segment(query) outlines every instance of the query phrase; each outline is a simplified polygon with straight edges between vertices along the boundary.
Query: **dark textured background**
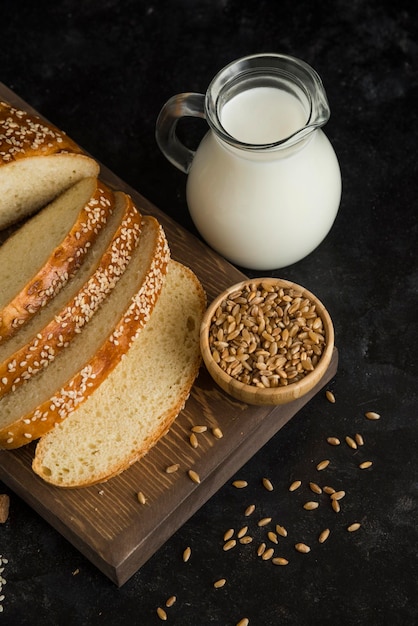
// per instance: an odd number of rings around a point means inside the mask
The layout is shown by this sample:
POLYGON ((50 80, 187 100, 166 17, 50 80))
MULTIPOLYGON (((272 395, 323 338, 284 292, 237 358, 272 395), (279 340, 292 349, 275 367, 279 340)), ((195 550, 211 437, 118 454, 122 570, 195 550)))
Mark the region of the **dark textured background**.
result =
MULTIPOLYGON (((217 0, 184 0, 145 2, 141 0, 17 1, 2 4, 0 26, 1 44, 0 79, 160 208, 193 231, 185 206, 185 176, 173 168, 160 153, 154 139, 155 120, 162 105, 170 96, 183 91, 204 92, 212 76, 227 63, 243 55, 267 51, 289 53, 310 63, 323 79, 332 110, 325 130, 339 157, 343 176, 343 194, 340 212, 329 236, 309 258, 272 274, 297 281, 321 297, 333 317, 340 356, 339 372, 332 384, 338 402, 331 406, 321 393, 238 472, 250 485, 240 492, 228 484, 179 530, 132 579, 119 590, 17 497, 11 494, 10 518, 0 529, 0 553, 7 557, 0 624, 22 626, 160 624, 155 609, 174 593, 178 602, 168 611, 168 624, 233 626, 243 617, 249 617, 251 626, 312 625, 418 625, 417 329, 418 292, 417 233, 418 20, 416 2, 217 0), (255 557, 255 543, 224 554, 221 540, 225 529, 244 525, 243 511, 250 502, 257 502, 259 516, 272 515, 313 545, 310 555, 298 555, 288 540, 280 543, 280 551, 291 559, 288 567, 276 567, 255 557), (347 491, 342 512, 337 515, 322 507, 311 515, 300 509, 309 492, 288 494, 291 479, 316 480, 315 461, 330 456, 336 469, 321 480, 341 484, 347 491), (367 445, 355 454, 346 446, 329 450, 325 436, 362 433, 367 445), (331 527, 331 537, 322 547, 315 541, 317 525, 331 527), (367 457, 375 461, 372 470, 359 472, 355 464, 367 457), (351 536, 344 527, 355 518, 363 524, 361 530, 351 536), (364 412, 372 408, 383 415, 378 422, 365 421, 364 412), (185 565, 180 555, 187 544, 193 548, 192 559, 185 565), (229 581, 222 590, 214 590, 211 583, 222 575, 229 581), (267 475, 276 487, 270 494, 259 485, 267 475)), ((251 523, 255 538, 262 538, 253 518, 251 523)), ((189 130, 200 137, 201 125, 189 130)))

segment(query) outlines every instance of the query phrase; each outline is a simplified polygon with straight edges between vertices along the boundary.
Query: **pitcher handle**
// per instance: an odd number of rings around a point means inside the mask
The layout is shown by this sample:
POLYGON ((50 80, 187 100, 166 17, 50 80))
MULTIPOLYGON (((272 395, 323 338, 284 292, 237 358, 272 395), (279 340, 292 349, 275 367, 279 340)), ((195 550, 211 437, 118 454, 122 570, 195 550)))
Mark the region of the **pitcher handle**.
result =
POLYGON ((186 174, 189 172, 195 153, 196 152, 188 148, 180 141, 176 133, 176 127, 180 118, 185 117, 196 117, 205 119, 205 95, 197 93, 183 93, 174 96, 169 99, 162 108, 157 119, 156 126, 156 140, 159 147, 162 152, 169 161, 180 170, 186 174))

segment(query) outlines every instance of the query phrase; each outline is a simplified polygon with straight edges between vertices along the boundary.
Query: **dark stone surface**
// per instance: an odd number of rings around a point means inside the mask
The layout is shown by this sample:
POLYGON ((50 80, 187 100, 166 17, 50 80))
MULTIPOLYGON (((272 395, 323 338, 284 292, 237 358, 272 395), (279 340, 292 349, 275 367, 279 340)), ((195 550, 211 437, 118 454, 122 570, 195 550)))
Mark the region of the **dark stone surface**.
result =
POLYGON ((321 297, 333 317, 340 356, 339 373, 331 385, 338 400, 334 406, 318 395, 238 473, 250 483, 246 490, 236 490, 228 483, 119 590, 13 493, 9 521, 0 527, 0 554, 7 557, 1 624, 22 626, 160 624, 155 609, 174 593, 178 602, 167 611, 169 624, 231 626, 248 616, 251 626, 312 625, 409 625, 418 624, 417 329, 418 292, 417 231, 418 20, 415 2, 342 1, 186 0, 144 2, 140 0, 18 1, 2 6, 0 79, 140 192, 188 228, 193 229, 185 207, 185 177, 161 156, 154 139, 155 120, 162 105, 170 96, 183 91, 204 91, 213 75, 228 62, 243 55, 266 51, 284 52, 302 58, 316 68, 324 82, 333 115, 325 129, 340 159, 344 188, 340 212, 329 236, 309 258, 273 274, 297 281, 321 297), (254 554, 263 534, 255 520, 266 515, 289 528, 289 538, 281 540, 275 551, 289 558, 288 567, 275 567, 254 554), (325 503, 315 512, 304 512, 301 504, 312 496, 306 486, 308 480, 339 485, 347 491, 340 514, 333 513, 325 503), (223 532, 248 523, 255 542, 226 553, 222 550, 223 532), (366 446, 354 453, 345 445, 330 449, 324 437, 351 435, 362 432, 366 446), (332 469, 318 476, 314 465, 325 456, 332 459, 332 469), (311 553, 302 556, 292 548, 296 538, 311 544, 311 553), (315 538, 324 526, 330 526, 331 536, 321 547, 315 538), (383 415, 378 422, 365 421, 364 412, 372 408, 383 415), (299 477, 305 486, 293 495, 288 492, 288 484, 299 477), (358 533, 349 534, 344 528, 355 519, 363 523, 358 533), (268 476, 276 488, 270 493, 261 487, 262 476, 268 476), (358 471, 357 463, 367 458, 374 461, 371 470, 358 471), (257 512, 246 521, 242 511, 254 501, 257 512), (213 590, 213 581, 222 576, 228 580, 224 589, 213 590), (192 558, 185 564, 180 556, 187 545, 192 547, 192 558))

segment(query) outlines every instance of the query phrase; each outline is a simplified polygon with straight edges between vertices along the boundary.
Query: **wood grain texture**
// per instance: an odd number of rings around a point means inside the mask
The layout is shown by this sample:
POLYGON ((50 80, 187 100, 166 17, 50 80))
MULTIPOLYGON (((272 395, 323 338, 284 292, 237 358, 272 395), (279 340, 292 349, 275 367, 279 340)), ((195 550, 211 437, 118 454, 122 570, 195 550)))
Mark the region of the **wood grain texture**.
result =
MULTIPOLYGON (((47 485, 31 471, 34 443, 17 451, 0 451, 0 478, 118 586, 124 584, 184 522, 188 519, 250 458, 302 408, 337 372, 338 354, 335 348, 327 373, 311 392, 289 404, 275 407, 250 406, 233 399, 217 387, 203 365, 185 407, 170 430, 144 458, 123 473, 104 484, 82 489, 64 490, 47 485), (200 445, 195 449, 188 443, 193 425, 206 425, 208 431, 196 435, 200 445), (193 483, 187 473, 191 468, 200 476, 200 484, 193 483), (178 472, 167 474, 166 467, 175 463, 179 464, 178 472), (217 439, 212 433, 213 427, 220 427, 224 437, 217 439), (146 504, 139 504, 137 496, 140 490, 145 496, 146 504)), ((112 187, 129 193, 141 211, 156 216, 165 229, 173 257, 191 268, 200 279, 207 293, 209 302, 228 286, 246 278, 243 274, 206 246, 102 165, 101 178, 112 187)), ((34 110, 0 83, 0 97, 26 110, 34 110)))

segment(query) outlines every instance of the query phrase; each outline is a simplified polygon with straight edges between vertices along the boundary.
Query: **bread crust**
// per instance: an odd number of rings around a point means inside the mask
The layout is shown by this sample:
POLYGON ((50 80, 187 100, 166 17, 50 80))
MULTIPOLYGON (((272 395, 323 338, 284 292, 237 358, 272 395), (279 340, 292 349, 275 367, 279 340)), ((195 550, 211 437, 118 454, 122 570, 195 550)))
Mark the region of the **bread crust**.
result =
MULTIPOLYGON (((33 471, 48 483, 61 488, 68 489, 80 488, 106 482, 124 471, 147 454, 152 447, 167 433, 177 416, 184 407, 189 396, 193 385, 198 375, 201 363, 201 354, 198 339, 197 340, 197 348, 193 362, 189 362, 190 369, 180 391, 173 404, 163 414, 159 415, 154 431, 142 441, 140 446, 120 463, 114 465, 99 473, 96 471, 94 478, 89 480, 81 480, 62 483, 56 481, 45 471, 43 457, 44 448, 48 445, 42 437, 37 444, 32 466, 33 471)), ((196 276, 190 269, 171 259, 170 266, 176 265, 181 267, 182 271, 188 275, 188 279, 191 283, 197 300, 195 307, 196 314, 202 318, 206 307, 206 295, 200 282, 196 276)), ((129 432, 125 434, 129 439, 129 432)), ((130 358, 128 353, 125 358, 130 358)), ((199 332, 199 326, 196 331, 199 332)))
POLYGON ((157 231, 157 240, 153 257, 150 261, 144 280, 130 301, 129 305, 119 322, 90 360, 55 393, 32 410, 0 429, 0 449, 15 449, 41 437, 53 428, 55 424, 62 421, 96 389, 117 365, 149 318, 161 291, 170 258, 170 251, 163 228, 155 218, 147 215, 146 219, 153 223, 157 231))
POLYGON ((39 117, 17 108, 4 101, 0 101, 0 165, 5 164, 32 156, 43 156, 68 152, 78 154, 84 154, 83 150, 64 132, 60 130, 52 124, 43 120, 39 117))
POLYGON ((122 217, 116 228, 112 238, 94 271, 81 288, 54 317, 25 344, 0 362, 0 398, 15 389, 53 361, 60 350, 65 349, 71 340, 92 317, 106 296, 114 286, 124 272, 140 239, 142 217, 129 196, 122 192, 117 192, 123 202, 122 217))
MULTIPOLYGON (((114 205, 114 192, 102 182, 97 179, 91 179, 94 183, 90 199, 81 209, 75 222, 61 243, 53 250, 45 263, 28 281, 24 287, 0 311, 0 342, 16 333, 21 325, 30 319, 37 311, 48 303, 61 289, 80 266, 90 246, 107 220, 114 205)), ((19 229, 4 245, 10 246, 13 254, 13 239, 22 235, 19 229)))
POLYGON ((40 117, 17 108, 4 101, 0 101, 0 229, 4 229, 26 218, 50 202, 61 193, 81 179, 87 177, 99 177, 100 171, 99 163, 87 154, 64 132, 40 117))

